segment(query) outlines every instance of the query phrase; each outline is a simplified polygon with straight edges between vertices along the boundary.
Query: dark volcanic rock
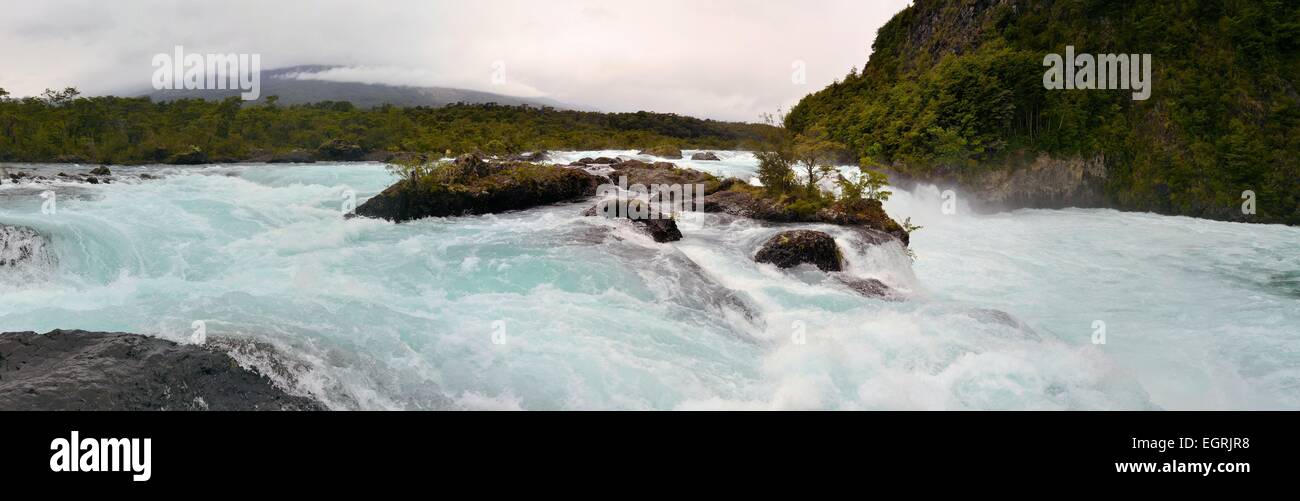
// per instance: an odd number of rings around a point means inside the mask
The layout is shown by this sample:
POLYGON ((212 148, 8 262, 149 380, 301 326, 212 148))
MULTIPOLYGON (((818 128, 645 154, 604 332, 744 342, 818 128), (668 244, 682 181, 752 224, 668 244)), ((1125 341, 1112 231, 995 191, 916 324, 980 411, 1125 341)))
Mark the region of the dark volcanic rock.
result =
POLYGON ((712 152, 699 152, 691 155, 691 160, 698 161, 720 161, 721 159, 712 152))
POLYGON ((856 292, 864 296, 869 297, 893 301, 897 301, 901 299, 897 293, 891 288, 882 282, 876 279, 842 279, 841 282, 856 292))
POLYGON ((568 164, 574 166, 601 165, 610 165, 618 163, 620 160, 616 158, 606 157, 590 158, 592 157, 586 157, 568 164))
POLYGON ((736 216, 775 222, 794 222, 799 220, 799 215, 784 208, 775 202, 768 199, 755 196, 747 191, 728 190, 711 194, 705 198, 704 209, 707 212, 724 213, 736 216))
POLYGON ((25 332, 0 334, 0 410, 324 410, 323 406, 308 398, 292 396, 277 388, 267 379, 241 367, 228 355, 193 345, 180 345, 167 340, 131 334, 57 330, 44 334, 25 332))
POLYGON ((400 181, 359 206, 355 212, 357 216, 386 219, 399 222, 428 217, 443 217, 495 213, 517 210, 593 196, 602 179, 579 169, 526 163, 491 163, 473 154, 459 157, 454 163, 438 168, 447 170, 443 175, 450 178, 426 180, 414 185, 407 180, 400 181))
POLYGON ((650 235, 656 242, 663 243, 681 240, 683 236, 678 227, 675 220, 669 217, 653 217, 629 210, 629 206, 646 205, 641 200, 627 200, 621 208, 611 206, 619 202, 614 199, 602 201, 584 211, 583 216, 590 217, 599 215, 612 218, 621 218, 630 220, 643 231, 650 235))
POLYGON ((675 220, 668 218, 653 218, 651 219, 644 219, 634 220, 634 223, 640 225, 656 242, 663 243, 682 240, 683 236, 678 227, 675 220))
POLYGON ((833 237, 825 233, 808 230, 795 230, 779 233, 764 243, 754 258, 757 262, 774 264, 781 268, 789 268, 802 264, 813 264, 824 272, 841 271, 841 256, 833 237))
POLYGON ((95 176, 110 176, 112 171, 106 166, 99 166, 88 173, 95 176))

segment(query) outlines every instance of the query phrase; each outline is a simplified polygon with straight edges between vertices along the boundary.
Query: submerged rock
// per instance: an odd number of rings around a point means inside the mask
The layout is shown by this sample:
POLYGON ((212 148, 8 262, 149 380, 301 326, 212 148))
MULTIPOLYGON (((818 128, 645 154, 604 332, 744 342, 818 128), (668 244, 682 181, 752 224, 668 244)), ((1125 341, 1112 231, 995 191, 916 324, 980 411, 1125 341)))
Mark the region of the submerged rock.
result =
POLYGON ((757 262, 773 264, 781 268, 790 268, 803 264, 811 264, 828 273, 842 270, 841 255, 833 237, 823 232, 808 230, 794 230, 780 233, 765 242, 753 259, 757 262))
POLYGON ((269 379, 240 367, 229 355, 194 345, 182 345, 166 340, 126 333, 103 333, 74 330, 57 330, 44 334, 21 332, 0 334, 0 410, 325 410, 322 405, 310 399, 291 395, 273 385, 269 379))
POLYGON ((698 161, 720 161, 721 159, 712 152, 699 152, 691 155, 691 160, 698 161))
POLYGON ((523 163, 493 163, 474 155, 466 155, 447 165, 440 166, 433 174, 416 183, 406 180, 400 181, 356 208, 355 214, 364 217, 379 218, 400 222, 428 217, 442 217, 496 213, 529 208, 593 196, 603 179, 581 170, 551 165, 523 163))
POLYGON ((841 278, 840 282, 844 284, 854 291, 864 296, 891 301, 901 301, 902 297, 893 289, 879 280, 875 279, 865 279, 841 278))
POLYGON ((95 176, 109 176, 112 174, 110 170, 107 166, 99 166, 88 173, 95 176))

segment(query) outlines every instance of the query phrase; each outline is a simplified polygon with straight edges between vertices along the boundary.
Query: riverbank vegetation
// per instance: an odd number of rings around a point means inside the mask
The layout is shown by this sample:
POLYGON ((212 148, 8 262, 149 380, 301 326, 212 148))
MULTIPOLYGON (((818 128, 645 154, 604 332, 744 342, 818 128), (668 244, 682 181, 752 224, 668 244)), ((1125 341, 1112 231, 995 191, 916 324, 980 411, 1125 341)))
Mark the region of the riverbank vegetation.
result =
POLYGON ((790 111, 785 123, 794 133, 818 132, 847 147, 853 155, 916 177, 960 177, 990 169, 1016 168, 1018 161, 1044 154, 1057 158, 1103 158, 1108 172, 1105 195, 1109 205, 1124 209, 1238 220, 1300 223, 1300 67, 1300 11, 1291 1, 1271 0, 1245 2, 1214 0, 1135 2, 1107 0, 991 1, 916 0, 879 30, 866 66, 803 100, 790 111), (1081 53, 1152 53, 1153 77, 1150 100, 1135 101, 1130 91, 1044 89, 1044 56, 1063 53, 1068 44, 1081 53), (1258 216, 1245 217, 1240 209, 1246 189, 1258 194, 1258 216))
POLYGON ((729 123, 661 113, 602 113, 519 106, 457 104, 438 108, 385 106, 363 110, 343 101, 281 107, 271 95, 264 104, 248 105, 236 99, 209 101, 193 99, 154 103, 147 98, 84 97, 72 88, 48 92, 38 97, 12 99, 0 88, 0 161, 25 162, 71 162, 116 164, 228 162, 270 158, 342 160, 385 159, 384 152, 433 152, 506 154, 544 150, 636 149, 671 145, 678 148, 745 149, 761 138, 768 126, 761 124, 729 123))

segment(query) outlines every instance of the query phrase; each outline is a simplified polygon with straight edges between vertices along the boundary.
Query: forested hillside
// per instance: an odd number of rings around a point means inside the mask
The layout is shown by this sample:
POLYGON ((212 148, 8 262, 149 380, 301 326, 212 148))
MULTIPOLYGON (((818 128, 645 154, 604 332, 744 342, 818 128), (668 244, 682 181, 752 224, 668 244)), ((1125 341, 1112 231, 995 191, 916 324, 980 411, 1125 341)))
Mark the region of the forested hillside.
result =
POLYGON ((1296 85, 1300 75, 1300 4, 1292 0, 1176 0, 1172 1, 1082 0, 1033 1, 1021 0, 917 0, 879 30, 869 63, 827 88, 807 97, 787 114, 786 127, 799 134, 827 136, 871 163, 916 176, 968 177, 989 169, 1010 169, 1042 153, 1057 158, 1105 158, 1105 205, 1126 209, 1244 221, 1300 223, 1300 97, 1296 85), (1047 90, 1043 83, 1045 55, 1063 54, 1068 44, 1081 53, 1152 53, 1154 79, 1150 100, 1133 100, 1131 92, 1120 90, 1047 90), (1242 192, 1256 192, 1258 215, 1242 215, 1242 192))
POLYGON ((663 145, 704 148, 738 148, 761 138, 768 125, 717 122, 676 115, 643 112, 610 114, 487 104, 400 108, 387 105, 365 110, 343 101, 290 106, 279 105, 273 97, 265 104, 243 104, 236 98, 221 101, 183 100, 156 103, 147 98, 81 97, 72 88, 35 98, 10 99, 0 89, 0 162, 70 161, 121 164, 194 160, 235 161, 270 152, 315 151, 331 143, 349 148, 343 156, 385 151, 510 153, 552 149, 646 148, 663 145))

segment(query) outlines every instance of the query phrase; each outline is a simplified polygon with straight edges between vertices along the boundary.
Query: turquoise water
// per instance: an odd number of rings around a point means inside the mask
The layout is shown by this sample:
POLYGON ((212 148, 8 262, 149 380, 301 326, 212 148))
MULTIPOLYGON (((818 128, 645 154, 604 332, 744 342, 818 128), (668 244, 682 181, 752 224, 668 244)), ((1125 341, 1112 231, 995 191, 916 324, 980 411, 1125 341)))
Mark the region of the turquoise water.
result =
MULTIPOLYGON (((203 321, 210 342, 234 348, 241 362, 265 370, 290 390, 348 409, 1299 409, 1300 398, 1300 229, 1095 210, 1026 210, 994 215, 943 214, 935 188, 896 193, 886 208, 925 227, 913 238, 914 263, 899 246, 868 247, 846 229, 812 225, 836 235, 855 278, 878 278, 906 295, 906 302, 865 299, 815 270, 782 271, 750 260, 758 245, 783 227, 711 215, 676 244, 658 244, 618 222, 579 216, 591 201, 490 216, 428 219, 404 224, 341 217, 350 193, 360 203, 393 182, 381 164, 148 167, 161 180, 132 180, 142 168, 120 168, 115 185, 0 185, 0 224, 33 228, 49 237, 49 262, 0 270, 0 331, 66 328, 135 332, 190 343, 195 321, 203 321), (40 191, 57 194, 57 213, 42 215, 40 191), (1105 323, 1106 345, 1092 344, 1096 321, 1105 323)), ((752 154, 723 152, 723 162, 678 162, 720 174, 748 176, 756 167, 752 154)), ((635 152, 575 152, 556 155, 558 161, 635 152)))

